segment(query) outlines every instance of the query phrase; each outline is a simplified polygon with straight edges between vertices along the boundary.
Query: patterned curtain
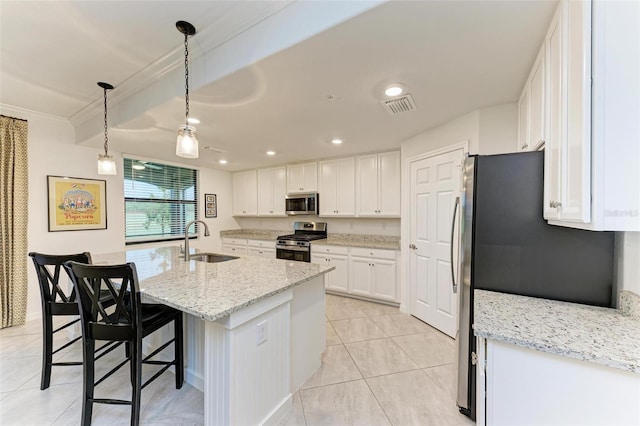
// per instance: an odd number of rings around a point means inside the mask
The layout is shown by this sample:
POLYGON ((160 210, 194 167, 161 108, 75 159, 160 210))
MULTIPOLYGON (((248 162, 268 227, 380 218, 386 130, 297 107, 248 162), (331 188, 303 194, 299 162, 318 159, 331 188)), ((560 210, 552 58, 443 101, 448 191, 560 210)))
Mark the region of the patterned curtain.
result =
POLYGON ((27 228, 28 182, 27 149, 28 126, 27 121, 0 115, 0 251, 1 255, 0 264, 0 310, 1 328, 24 324, 26 319, 27 295, 28 282, 27 273, 27 228))

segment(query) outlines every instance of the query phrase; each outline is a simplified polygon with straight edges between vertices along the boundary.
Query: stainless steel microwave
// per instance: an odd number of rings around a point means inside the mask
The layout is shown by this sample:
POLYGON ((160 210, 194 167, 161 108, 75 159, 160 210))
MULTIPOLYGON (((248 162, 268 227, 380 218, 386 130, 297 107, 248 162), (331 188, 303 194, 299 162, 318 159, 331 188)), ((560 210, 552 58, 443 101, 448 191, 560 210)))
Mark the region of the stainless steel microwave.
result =
POLYGON ((287 215, 317 215, 319 211, 318 208, 318 193, 305 193, 303 194, 288 194, 285 198, 285 209, 287 215))

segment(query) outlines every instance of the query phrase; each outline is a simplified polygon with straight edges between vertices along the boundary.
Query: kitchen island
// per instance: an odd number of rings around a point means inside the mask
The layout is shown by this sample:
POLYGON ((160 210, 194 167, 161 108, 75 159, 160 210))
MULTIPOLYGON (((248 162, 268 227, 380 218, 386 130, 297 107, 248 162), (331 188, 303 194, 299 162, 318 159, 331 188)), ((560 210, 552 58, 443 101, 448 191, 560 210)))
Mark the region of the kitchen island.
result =
POLYGON ((325 349, 324 275, 334 268, 323 265, 247 256, 219 263, 210 263, 193 260, 185 262, 176 246, 130 250, 94 256, 94 264, 109 264, 135 262, 140 284, 140 291, 145 301, 168 305, 187 313, 185 344, 186 366, 185 380, 204 392, 205 425, 261 424, 277 420, 291 405, 291 394, 320 366, 321 356, 325 349))

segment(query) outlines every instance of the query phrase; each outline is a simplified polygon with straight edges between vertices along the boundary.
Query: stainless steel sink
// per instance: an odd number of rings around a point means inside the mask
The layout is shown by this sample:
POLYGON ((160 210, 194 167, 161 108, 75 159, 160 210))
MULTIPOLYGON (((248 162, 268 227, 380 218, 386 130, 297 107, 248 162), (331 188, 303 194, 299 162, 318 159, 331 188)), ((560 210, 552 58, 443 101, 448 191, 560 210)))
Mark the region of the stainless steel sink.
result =
POLYGON ((190 255, 190 260, 194 260, 199 261, 210 263, 216 263, 223 262, 239 258, 236 256, 212 253, 196 253, 190 255))

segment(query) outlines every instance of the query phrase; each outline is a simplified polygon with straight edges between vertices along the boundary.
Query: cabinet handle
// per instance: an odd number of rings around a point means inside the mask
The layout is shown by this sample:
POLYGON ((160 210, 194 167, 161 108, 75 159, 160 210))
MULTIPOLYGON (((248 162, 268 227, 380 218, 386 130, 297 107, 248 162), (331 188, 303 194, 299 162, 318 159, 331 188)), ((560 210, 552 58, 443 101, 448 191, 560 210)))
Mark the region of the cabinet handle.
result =
POLYGON ((272 209, 271 211, 270 209, 269 213, 273 213, 272 209))
POLYGON ((529 145, 527 144, 525 144, 521 146, 521 150, 523 150, 527 148, 528 148, 529 145))

